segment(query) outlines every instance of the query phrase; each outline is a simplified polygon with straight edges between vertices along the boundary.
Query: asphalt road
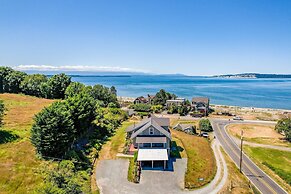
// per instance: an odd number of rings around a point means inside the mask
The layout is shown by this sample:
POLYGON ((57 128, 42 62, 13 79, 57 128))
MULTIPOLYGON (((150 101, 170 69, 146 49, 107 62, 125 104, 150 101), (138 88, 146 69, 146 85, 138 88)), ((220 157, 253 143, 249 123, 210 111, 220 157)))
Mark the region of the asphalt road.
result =
MULTIPOLYGON (((287 194, 287 192, 282 188, 273 180, 257 166, 244 154, 243 155, 242 171, 249 180, 254 184, 261 193, 266 194, 276 193, 277 194, 287 194)), ((225 126, 230 123, 240 123, 242 122, 247 123, 244 121, 232 121, 216 119, 212 119, 212 124, 216 138, 218 139, 226 152, 230 156, 237 166, 239 166, 240 156, 240 149, 238 145, 234 143, 234 141, 230 138, 225 130, 225 126)))

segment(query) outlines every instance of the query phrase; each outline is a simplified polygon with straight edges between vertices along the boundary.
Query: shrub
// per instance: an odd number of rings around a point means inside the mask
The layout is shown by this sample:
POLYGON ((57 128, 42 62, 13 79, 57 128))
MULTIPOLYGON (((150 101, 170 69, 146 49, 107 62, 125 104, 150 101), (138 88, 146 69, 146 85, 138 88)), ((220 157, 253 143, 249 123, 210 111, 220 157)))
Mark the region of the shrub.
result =
POLYGON ((213 130, 212 126, 209 120, 210 119, 201 119, 199 122, 199 129, 202 131, 208 132, 212 132, 213 130))

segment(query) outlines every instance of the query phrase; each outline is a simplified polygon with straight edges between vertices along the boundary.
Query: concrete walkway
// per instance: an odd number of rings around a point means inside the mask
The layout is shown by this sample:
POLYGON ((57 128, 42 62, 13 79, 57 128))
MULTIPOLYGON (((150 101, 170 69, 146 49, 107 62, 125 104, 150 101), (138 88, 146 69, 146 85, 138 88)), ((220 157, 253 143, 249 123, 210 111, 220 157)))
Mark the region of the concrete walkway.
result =
POLYGON ((221 152, 219 143, 214 140, 212 147, 214 151, 215 156, 217 165, 217 172, 215 177, 212 182, 203 188, 191 191, 184 190, 184 178, 186 170, 187 164, 187 158, 177 159, 173 163, 174 167, 174 171, 164 171, 144 170, 142 171, 141 180, 139 184, 135 184, 127 181, 127 177, 129 161, 127 159, 107 160, 100 161, 100 162, 96 170, 96 176, 97 184, 102 194, 135 194, 137 193, 144 194, 202 194, 217 193, 225 185, 228 175, 226 163, 223 157, 221 152))

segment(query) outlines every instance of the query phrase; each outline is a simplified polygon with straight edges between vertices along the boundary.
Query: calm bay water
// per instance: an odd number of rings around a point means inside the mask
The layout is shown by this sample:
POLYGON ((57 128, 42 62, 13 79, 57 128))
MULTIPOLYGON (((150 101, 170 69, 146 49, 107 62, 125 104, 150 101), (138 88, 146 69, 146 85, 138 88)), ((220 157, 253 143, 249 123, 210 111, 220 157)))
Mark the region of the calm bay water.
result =
POLYGON ((233 105, 255 107, 270 108, 291 109, 291 79, 232 79, 191 77, 187 76, 161 76, 139 75, 138 76, 122 77, 73 77, 72 81, 78 81, 87 85, 91 85, 100 84, 108 86, 115 86, 118 91, 118 96, 136 97, 141 95, 154 94, 161 89, 174 93, 180 97, 184 97, 190 99, 194 96, 208 96, 213 104, 233 105))

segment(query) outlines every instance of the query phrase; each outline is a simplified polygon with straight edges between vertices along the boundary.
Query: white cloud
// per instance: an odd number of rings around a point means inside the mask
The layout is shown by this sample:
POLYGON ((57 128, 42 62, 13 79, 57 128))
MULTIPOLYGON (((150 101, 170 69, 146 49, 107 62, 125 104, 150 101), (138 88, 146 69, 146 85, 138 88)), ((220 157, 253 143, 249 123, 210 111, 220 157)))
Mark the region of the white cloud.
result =
POLYGON ((25 71, 64 71, 64 72, 68 71, 87 72, 146 72, 145 70, 128 68, 121 67, 103 66, 96 66, 76 65, 68 65, 62 66, 42 65, 19 65, 14 67, 16 70, 25 71))

